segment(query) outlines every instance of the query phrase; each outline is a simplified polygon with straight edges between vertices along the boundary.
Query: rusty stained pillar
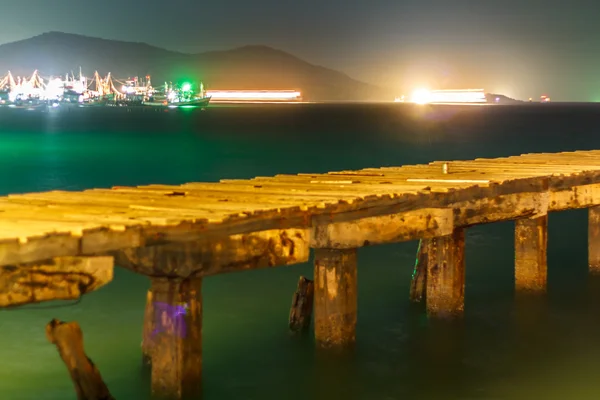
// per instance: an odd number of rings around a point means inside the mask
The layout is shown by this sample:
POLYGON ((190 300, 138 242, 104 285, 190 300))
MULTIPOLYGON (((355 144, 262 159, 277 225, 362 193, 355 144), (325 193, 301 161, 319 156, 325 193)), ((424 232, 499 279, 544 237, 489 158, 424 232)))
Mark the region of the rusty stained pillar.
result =
POLYGON ((537 292, 542 293, 546 291, 547 285, 547 234, 548 216, 544 215, 536 218, 526 219, 520 219, 515 221, 515 286, 517 292, 537 292))
POLYGON ((428 251, 430 239, 421 239, 419 243, 415 264, 411 281, 409 298, 411 302, 420 303, 426 301, 427 279, 428 251))
POLYGON ((176 279, 162 278, 152 278, 151 288, 154 313, 153 330, 150 336, 151 349, 150 353, 152 366, 151 385, 153 399, 175 400, 201 397, 202 347, 201 339, 202 327, 202 317, 201 278, 176 279))
POLYGON ((465 264, 464 250, 465 246, 465 233, 463 229, 455 229, 452 234, 433 238, 428 241, 427 255, 426 304, 428 315, 439 317, 454 317, 462 315, 464 308, 465 264))
POLYGON ((351 347, 354 343, 357 318, 357 249, 315 249, 314 280, 314 319, 315 339, 318 347, 325 348, 338 348, 351 347))
POLYGON ((588 256, 589 272, 594 275, 600 275, 600 206, 596 206, 588 208, 588 256))

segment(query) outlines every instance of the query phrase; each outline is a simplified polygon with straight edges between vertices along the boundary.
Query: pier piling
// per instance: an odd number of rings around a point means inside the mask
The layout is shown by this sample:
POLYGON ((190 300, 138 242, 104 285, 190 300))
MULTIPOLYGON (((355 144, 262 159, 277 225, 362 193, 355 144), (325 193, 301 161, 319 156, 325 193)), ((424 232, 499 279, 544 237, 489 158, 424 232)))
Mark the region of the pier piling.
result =
POLYGON ((588 208, 588 250, 589 272, 594 275, 600 275, 600 206, 596 206, 588 208))
POLYGON ((357 318, 357 260, 356 249, 315 249, 314 278, 314 309, 315 337, 318 347, 325 348, 343 348, 352 346, 355 341, 355 334, 357 318))
POLYGON ((465 245, 465 231, 457 227, 452 234, 431 239, 428 243, 427 256, 427 280, 426 303, 427 311, 430 316, 447 317, 453 317, 460 316, 464 311, 465 261, 464 251, 465 245))
POLYGON ((147 292, 143 326, 142 338, 142 342, 141 346, 142 350, 142 362, 144 366, 150 366, 152 361, 152 356, 151 354, 153 346, 152 339, 153 333, 155 329, 155 311, 153 294, 151 289, 147 291, 147 292))
POLYGON ((151 352, 152 364, 151 385, 153 398, 163 400, 171 400, 201 397, 202 347, 201 337, 202 331, 202 317, 201 278, 176 279, 170 278, 153 278, 152 283, 152 294, 154 298, 155 320, 156 328, 152 335, 153 347, 151 352))
POLYGON ((534 218, 526 219, 520 219, 515 221, 515 284, 517 292, 537 292, 542 293, 546 291, 547 285, 547 238, 548 216, 545 215, 534 218))

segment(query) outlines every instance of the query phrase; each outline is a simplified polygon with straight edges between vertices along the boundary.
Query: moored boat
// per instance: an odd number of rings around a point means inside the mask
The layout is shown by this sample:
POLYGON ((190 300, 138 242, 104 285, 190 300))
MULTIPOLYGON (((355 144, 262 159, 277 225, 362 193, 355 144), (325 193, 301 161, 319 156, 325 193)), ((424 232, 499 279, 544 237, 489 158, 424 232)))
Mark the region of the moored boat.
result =
POLYGON ((0 105, 5 105, 9 103, 9 97, 10 91, 8 90, 0 90, 0 105))
POLYGON ((168 100, 160 101, 147 101, 142 104, 147 106, 158 107, 168 107, 172 108, 185 107, 208 107, 211 97, 199 97, 199 98, 195 98, 191 100, 178 102, 169 102, 168 100))
POLYGON ((206 91, 204 89, 203 83, 200 83, 199 88, 199 92, 196 94, 193 89, 192 85, 189 83, 185 83, 179 87, 175 87, 165 83, 164 88, 164 92, 161 94, 155 94, 146 101, 142 102, 146 106, 157 107, 176 108, 199 107, 203 108, 208 106, 210 101, 211 97, 206 95, 206 91))

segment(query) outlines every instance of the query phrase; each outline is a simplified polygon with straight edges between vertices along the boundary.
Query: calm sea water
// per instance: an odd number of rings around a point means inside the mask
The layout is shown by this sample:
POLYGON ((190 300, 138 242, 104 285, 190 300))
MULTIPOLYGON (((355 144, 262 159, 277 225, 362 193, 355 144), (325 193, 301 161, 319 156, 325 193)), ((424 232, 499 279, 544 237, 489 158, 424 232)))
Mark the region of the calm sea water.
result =
MULTIPOLYGON (((549 295, 539 300, 513 298, 513 224, 505 223, 471 228, 467 236, 467 276, 465 320, 451 325, 430 321, 407 301, 417 242, 411 242, 359 250, 359 309, 356 352, 338 359, 314 353, 312 337, 294 338, 287 334, 287 318, 298 275, 312 276, 310 264, 212 277, 204 282, 204 399, 381 399, 600 399, 600 363, 600 284, 587 280, 587 222, 585 209, 551 215, 549 233, 549 295)), ((313 172, 429 162, 433 160, 504 156, 530 152, 547 152, 600 148, 600 107, 588 105, 556 105, 505 107, 417 107, 397 104, 389 105, 319 105, 212 107, 204 111, 178 111, 76 110, 57 114, 0 109, 0 195, 9 193, 159 183, 179 183, 301 172, 313 172)), ((149 376, 141 367, 140 341, 147 279, 118 268, 114 282, 72 306, 47 309, 64 303, 49 303, 30 308, 0 311, 0 400, 76 399, 70 378, 55 349, 44 337, 44 326, 50 319, 77 320, 83 328, 86 348, 117 400, 149 399, 149 376)))

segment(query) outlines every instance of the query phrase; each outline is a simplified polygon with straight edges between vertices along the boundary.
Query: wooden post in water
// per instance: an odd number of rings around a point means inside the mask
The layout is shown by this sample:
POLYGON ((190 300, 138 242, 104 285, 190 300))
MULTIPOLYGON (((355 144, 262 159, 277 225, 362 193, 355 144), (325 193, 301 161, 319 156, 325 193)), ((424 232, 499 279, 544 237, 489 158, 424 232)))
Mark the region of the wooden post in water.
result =
POLYGON ((600 206, 596 206, 588 208, 588 254, 589 272, 594 275, 600 275, 600 206))
POLYGON ((314 288, 314 282, 302 276, 299 279, 297 289, 293 296, 289 319, 289 327, 292 332, 305 332, 309 329, 313 310, 314 288))
POLYGON ((427 281, 426 302, 427 312, 430 316, 451 317, 462 315, 464 309, 465 264, 464 247, 465 234, 463 229, 455 229, 452 234, 430 239, 428 244, 427 281))
POLYGON ((153 278, 151 291, 154 299, 155 333, 152 338, 153 347, 151 352, 152 362, 152 369, 151 384, 153 397, 159 399, 177 400, 185 398, 198 398, 201 394, 202 350, 201 336, 202 328, 202 319, 201 278, 176 279, 172 278, 153 278))
POLYGON ((547 287, 547 232, 548 216, 544 215, 539 217, 528 219, 520 219, 515 221, 515 283, 517 292, 545 292, 547 287))
POLYGON ((315 337, 318 347, 327 348, 333 347, 338 348, 347 347, 354 344, 357 318, 357 264, 356 249, 327 249, 317 248, 315 252, 314 279, 314 307, 315 337))
POLYGON ((426 300, 427 282, 428 249, 430 240, 428 239, 421 239, 419 242, 419 247, 417 253, 416 263, 414 269, 412 277, 409 297, 411 302, 420 303, 426 300))

